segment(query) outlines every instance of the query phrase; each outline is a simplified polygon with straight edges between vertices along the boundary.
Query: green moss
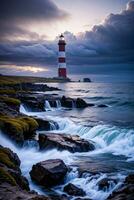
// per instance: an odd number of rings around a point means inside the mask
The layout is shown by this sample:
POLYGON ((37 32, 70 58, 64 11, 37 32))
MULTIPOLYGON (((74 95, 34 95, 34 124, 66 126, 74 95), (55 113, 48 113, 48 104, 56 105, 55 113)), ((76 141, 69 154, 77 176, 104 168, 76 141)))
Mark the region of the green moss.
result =
POLYGON ((20 139, 24 139, 25 137, 29 136, 38 128, 38 124, 35 119, 28 117, 14 117, 16 118, 5 116, 1 116, 0 119, 0 128, 4 131, 6 130, 8 134, 8 135, 12 137, 12 135, 13 135, 18 138, 20 139))
POLYGON ((21 103, 21 101, 17 99, 13 98, 11 98, 4 96, 0 96, 0 101, 5 103, 9 105, 19 106, 21 103))
POLYGON ((0 162, 10 168, 15 168, 15 167, 14 163, 10 160, 9 156, 1 150, 0 151, 0 162))
POLYGON ((15 180, 6 170, 1 167, 0 168, 0 182, 6 182, 12 184, 10 185, 16 186, 17 184, 15 180))
POLYGON ((0 89, 0 95, 6 94, 7 95, 11 95, 16 94, 16 91, 12 89, 8 90, 10 89, 0 89))
POLYGON ((27 123, 29 126, 29 132, 33 132, 34 131, 38 128, 38 124, 36 120, 32 118, 28 117, 23 117, 19 120, 21 120, 21 122, 27 123))

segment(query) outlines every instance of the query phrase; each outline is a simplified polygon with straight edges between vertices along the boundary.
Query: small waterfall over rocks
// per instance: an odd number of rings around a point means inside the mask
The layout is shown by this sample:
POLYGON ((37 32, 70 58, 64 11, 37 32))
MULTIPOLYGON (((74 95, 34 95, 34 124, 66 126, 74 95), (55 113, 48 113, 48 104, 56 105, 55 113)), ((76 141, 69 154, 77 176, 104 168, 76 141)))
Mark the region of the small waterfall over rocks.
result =
POLYGON ((47 111, 51 111, 52 109, 52 108, 48 100, 45 100, 45 110, 47 111))
POLYGON ((61 108, 61 101, 60 100, 56 100, 56 108, 61 108))

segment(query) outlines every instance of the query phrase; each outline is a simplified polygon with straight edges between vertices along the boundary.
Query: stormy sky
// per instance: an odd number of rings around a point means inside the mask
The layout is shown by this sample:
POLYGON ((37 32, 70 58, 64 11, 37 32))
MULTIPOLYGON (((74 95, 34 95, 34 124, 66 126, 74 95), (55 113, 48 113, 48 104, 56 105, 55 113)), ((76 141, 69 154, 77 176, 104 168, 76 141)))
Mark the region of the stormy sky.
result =
POLYGON ((122 0, 70 0, 66 1, 60 0, 0 0, 0 73, 5 74, 44 76, 57 76, 57 43, 58 35, 62 32, 64 33, 67 44, 66 50, 67 58, 67 65, 69 73, 75 75, 80 74, 123 74, 130 75, 134 74, 134 1, 122 0))

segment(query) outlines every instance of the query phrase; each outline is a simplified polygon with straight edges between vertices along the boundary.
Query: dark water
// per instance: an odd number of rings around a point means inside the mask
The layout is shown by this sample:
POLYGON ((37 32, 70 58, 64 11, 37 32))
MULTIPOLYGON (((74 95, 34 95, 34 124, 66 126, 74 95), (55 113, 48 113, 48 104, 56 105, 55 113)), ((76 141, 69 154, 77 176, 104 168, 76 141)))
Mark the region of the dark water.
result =
MULTIPOLYGON (((38 151, 34 144, 29 146, 30 148, 25 148, 20 151, 9 141, 2 137, 1 138, 1 143, 17 152, 21 160, 21 167, 23 174, 27 176, 29 180, 31 189, 34 189, 40 193, 44 193, 42 189, 38 186, 33 184, 29 176, 29 172, 33 164, 34 164, 40 161, 52 158, 60 158, 64 160, 64 162, 72 167, 72 171, 67 176, 64 184, 70 182, 82 188, 86 192, 86 196, 94 200, 105 200, 111 192, 120 186, 126 175, 134 171, 134 97, 134 84, 128 83, 73 83, 57 84, 53 83, 48 86, 54 86, 63 90, 59 91, 48 92, 48 93, 62 96, 63 95, 74 98, 81 97, 89 103, 94 103, 95 107, 89 107, 85 109, 76 109, 74 104, 74 109, 66 109, 57 104, 57 108, 51 108, 49 104, 44 104, 48 107, 48 112, 40 112, 36 113, 26 111, 22 105, 20 111, 29 115, 36 115, 44 119, 50 119, 58 123, 59 127, 58 131, 53 125, 51 132, 63 133, 75 135, 77 134, 82 138, 93 141, 96 147, 95 151, 83 153, 75 153, 73 154, 66 151, 61 152, 55 149, 43 153, 38 151), (100 190, 98 186, 99 181, 106 177, 116 179, 117 183, 110 181, 110 187, 104 190, 100 190), (82 172, 87 171, 80 178, 78 175, 78 169, 82 172), (101 108, 97 106, 101 104, 105 104, 109 107, 101 108)), ((63 185, 53 188, 53 190, 59 193, 63 193, 63 185)))
MULTIPOLYGON (((83 110, 79 109, 66 112, 64 112, 63 116, 68 116, 75 119, 75 117, 79 121, 87 123, 94 122, 102 122, 108 124, 112 124, 129 127, 131 126, 134 127, 134 83, 71 83, 59 84, 51 83, 53 84, 48 84, 59 88, 63 90, 55 93, 61 95, 59 96, 63 95, 74 98, 80 97, 84 99, 86 102, 90 103, 94 103, 95 105, 94 107, 90 107, 83 110), (105 104, 109 107, 103 108, 96 107, 101 104, 105 104)), ((60 114, 62 115, 62 111, 60 114)), ((53 92, 48 92, 51 93, 53 92)))

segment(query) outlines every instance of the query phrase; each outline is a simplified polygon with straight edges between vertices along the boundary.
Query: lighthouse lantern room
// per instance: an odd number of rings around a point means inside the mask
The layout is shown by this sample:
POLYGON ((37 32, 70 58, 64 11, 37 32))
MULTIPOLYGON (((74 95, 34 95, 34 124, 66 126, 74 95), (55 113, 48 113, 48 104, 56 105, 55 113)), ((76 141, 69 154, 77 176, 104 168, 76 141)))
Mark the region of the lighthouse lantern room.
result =
POLYGON ((58 43, 59 48, 58 63, 58 77, 61 78, 67 78, 66 63, 65 48, 66 43, 64 37, 62 33, 59 38, 59 42, 58 43))

